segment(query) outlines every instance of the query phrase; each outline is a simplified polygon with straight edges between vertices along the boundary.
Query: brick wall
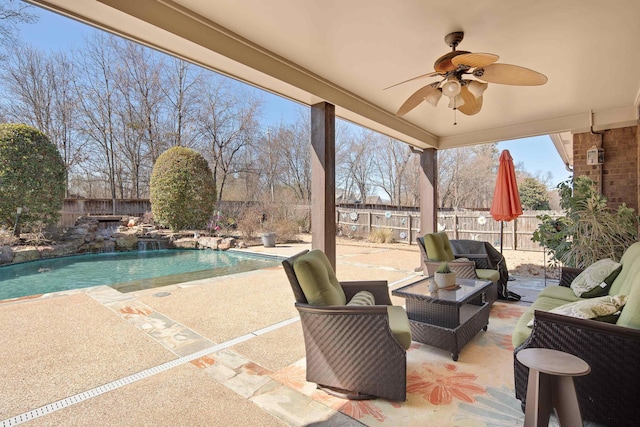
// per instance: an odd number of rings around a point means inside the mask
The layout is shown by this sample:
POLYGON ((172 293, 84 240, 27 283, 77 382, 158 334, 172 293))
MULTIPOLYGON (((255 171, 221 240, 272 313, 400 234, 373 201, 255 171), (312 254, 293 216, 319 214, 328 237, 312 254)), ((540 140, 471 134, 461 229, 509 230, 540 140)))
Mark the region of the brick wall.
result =
POLYGON ((585 175, 589 177, 600 184, 602 193, 607 197, 609 206, 614 209, 623 202, 628 206, 638 211, 638 197, 639 165, 640 136, 637 126, 606 130, 602 132, 602 142, 600 146, 600 136, 589 133, 575 134, 573 138, 574 170, 574 177, 585 175), (586 165, 586 152, 595 144, 604 149, 604 165, 586 165))

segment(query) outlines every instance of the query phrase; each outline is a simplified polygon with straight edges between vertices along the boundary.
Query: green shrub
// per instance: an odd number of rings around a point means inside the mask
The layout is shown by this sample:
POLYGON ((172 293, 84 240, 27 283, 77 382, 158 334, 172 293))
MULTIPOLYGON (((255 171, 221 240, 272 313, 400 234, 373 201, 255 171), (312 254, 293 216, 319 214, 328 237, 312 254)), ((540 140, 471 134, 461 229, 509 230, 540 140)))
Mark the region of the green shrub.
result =
POLYGON ((395 241, 392 230, 384 228, 377 228, 372 230, 369 237, 369 241, 373 243, 394 243, 395 241))
POLYGON ((554 219, 547 215, 537 216, 542 222, 534 233, 532 240, 538 242, 549 250, 552 262, 559 261, 570 267, 585 268, 601 259, 610 258, 619 261, 625 250, 637 240, 638 218, 634 210, 621 203, 617 210, 608 209, 606 198, 597 190, 595 182, 584 176, 579 176, 572 184, 569 180, 558 185, 562 208, 566 210, 566 216, 554 219))
POLYGON ((17 208, 21 206, 22 210, 19 221, 22 225, 37 222, 45 224, 54 224, 59 218, 65 193, 66 171, 63 160, 56 146, 50 142, 46 135, 34 128, 23 124, 0 124, 0 222, 5 224, 9 227, 13 227, 16 217, 17 208))
POLYGON ((203 156, 194 150, 182 147, 173 147, 162 154, 154 165, 151 178, 150 191, 152 211, 155 222, 174 230, 195 229, 204 229, 211 218, 214 210, 216 199, 216 191, 215 180, 207 163, 203 156))

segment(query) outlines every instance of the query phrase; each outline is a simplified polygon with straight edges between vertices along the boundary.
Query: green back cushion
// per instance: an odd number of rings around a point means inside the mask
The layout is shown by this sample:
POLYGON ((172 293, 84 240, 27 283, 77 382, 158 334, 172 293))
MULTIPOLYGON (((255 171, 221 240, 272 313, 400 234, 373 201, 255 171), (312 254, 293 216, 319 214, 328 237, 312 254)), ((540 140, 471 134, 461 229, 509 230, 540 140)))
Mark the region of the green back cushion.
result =
POLYGON ((635 262, 640 259, 640 243, 635 243, 628 248, 627 248, 620 261, 623 267, 621 271, 614 281, 609 291, 609 295, 616 295, 620 294, 629 296, 633 279, 640 274, 640 262, 635 262))
POLYGON ((294 263, 293 268, 297 277, 303 292, 309 304, 318 306, 341 305, 346 305, 346 297, 342 288, 336 277, 332 267, 326 255, 321 250, 315 249, 297 258, 294 263))
POLYGON ((622 326, 636 329, 640 329, 640 275, 636 275, 635 277, 631 277, 627 280, 631 286, 628 287, 629 291, 627 295, 627 302, 616 324, 622 326))
POLYGON ((429 260, 436 261, 451 261, 455 259, 448 237, 445 232, 440 232, 438 233, 430 233, 425 235, 424 238, 425 247, 429 260))

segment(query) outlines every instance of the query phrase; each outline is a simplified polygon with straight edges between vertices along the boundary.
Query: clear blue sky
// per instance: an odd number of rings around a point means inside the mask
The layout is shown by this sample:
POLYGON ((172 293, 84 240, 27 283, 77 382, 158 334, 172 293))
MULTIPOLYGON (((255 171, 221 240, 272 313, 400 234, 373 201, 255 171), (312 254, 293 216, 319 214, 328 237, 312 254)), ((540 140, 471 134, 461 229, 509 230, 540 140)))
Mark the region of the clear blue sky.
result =
MULTIPOLYGON (((40 18, 36 25, 22 25, 20 37, 23 41, 44 50, 64 50, 82 45, 83 37, 90 35, 96 29, 39 8, 34 8, 40 18)), ((547 135, 497 143, 500 150, 509 149, 515 163, 523 163, 525 170, 532 174, 542 177, 548 173, 552 176, 549 184, 553 187, 560 182, 569 178, 570 174, 566 169, 550 138, 547 135)), ((269 126, 276 126, 281 123, 287 123, 295 121, 299 105, 293 102, 272 94, 261 91, 265 102, 265 116, 263 121, 265 128, 269 126)))

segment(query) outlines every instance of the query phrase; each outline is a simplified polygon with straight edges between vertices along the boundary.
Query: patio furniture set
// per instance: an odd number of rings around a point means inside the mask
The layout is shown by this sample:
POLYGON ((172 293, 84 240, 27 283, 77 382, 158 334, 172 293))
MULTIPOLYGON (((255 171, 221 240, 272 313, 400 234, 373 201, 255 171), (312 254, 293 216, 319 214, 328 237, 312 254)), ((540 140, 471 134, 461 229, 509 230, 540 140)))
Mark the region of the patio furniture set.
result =
MULTIPOLYGON (((425 277, 393 291, 393 295, 406 298, 406 307, 392 306, 387 281, 338 282, 330 263, 321 250, 304 251, 282 262, 296 300, 302 323, 307 359, 307 379, 332 394, 351 399, 383 398, 403 402, 406 398, 406 352, 412 340, 448 350, 456 361, 463 347, 481 330, 487 330, 490 307, 496 298, 500 274, 498 270, 468 268, 474 261, 460 260, 466 278, 457 278, 458 289, 433 292, 429 289, 434 258, 429 258, 434 236, 428 235, 422 239, 425 277)), ((574 382, 582 418, 607 425, 633 425, 640 416, 640 398, 632 389, 640 380, 637 356, 640 352, 640 260, 640 243, 636 243, 627 250, 621 261, 622 266, 608 291, 609 295, 626 294, 627 304, 613 324, 547 312, 555 307, 580 300, 569 286, 581 270, 564 268, 559 286, 547 286, 527 312, 518 321, 513 334, 516 396, 525 408, 530 370, 521 360, 528 360, 535 378, 557 375, 568 379, 548 380, 532 399, 536 409, 529 408, 527 415, 536 413, 537 420, 561 401, 548 401, 556 382, 566 389, 566 381, 574 382), (521 351, 532 348, 549 349, 575 356, 573 364, 560 366, 568 370, 564 373, 536 363, 539 358, 517 356, 521 351), (532 320, 533 327, 526 326, 532 320)), ((564 409, 564 417, 575 418, 576 406, 567 399, 563 408, 556 408, 559 415, 564 409)), ((444 234, 434 238, 445 247, 451 244, 444 234)))

